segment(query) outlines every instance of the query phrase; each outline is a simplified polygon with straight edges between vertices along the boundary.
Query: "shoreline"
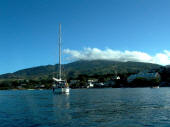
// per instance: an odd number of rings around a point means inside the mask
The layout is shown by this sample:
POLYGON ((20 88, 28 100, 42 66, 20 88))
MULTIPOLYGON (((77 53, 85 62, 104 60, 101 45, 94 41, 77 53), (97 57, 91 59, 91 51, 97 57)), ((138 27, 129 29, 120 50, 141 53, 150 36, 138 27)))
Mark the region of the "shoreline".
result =
MULTIPOLYGON (((114 89, 119 88, 124 88, 122 89, 127 88, 133 88, 131 89, 136 88, 149 88, 153 89, 164 88, 170 88, 167 86, 161 86, 163 87, 159 86, 158 88, 156 87, 116 87, 112 88, 112 87, 98 88, 70 88, 73 89, 106 89, 110 88, 114 89)), ((52 90, 52 88, 50 89, 17 89, 13 88, 15 89, 0 89, 1 90, 27 90, 31 91, 36 90, 52 90)))

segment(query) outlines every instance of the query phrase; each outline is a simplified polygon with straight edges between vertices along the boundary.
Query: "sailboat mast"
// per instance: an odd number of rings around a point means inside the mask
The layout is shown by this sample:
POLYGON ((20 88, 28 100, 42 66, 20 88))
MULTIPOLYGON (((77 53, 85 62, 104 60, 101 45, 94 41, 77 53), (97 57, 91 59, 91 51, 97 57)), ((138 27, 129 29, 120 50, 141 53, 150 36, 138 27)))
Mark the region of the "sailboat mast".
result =
POLYGON ((61 79, 61 24, 59 24, 59 79, 61 79))

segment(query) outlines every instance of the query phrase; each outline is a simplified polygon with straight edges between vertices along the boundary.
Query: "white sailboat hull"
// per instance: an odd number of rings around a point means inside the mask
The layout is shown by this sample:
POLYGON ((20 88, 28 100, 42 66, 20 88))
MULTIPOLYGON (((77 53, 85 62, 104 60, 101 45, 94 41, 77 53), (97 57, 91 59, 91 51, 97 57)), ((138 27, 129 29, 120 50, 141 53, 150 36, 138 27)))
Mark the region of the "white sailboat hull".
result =
POLYGON ((70 88, 56 88, 54 91, 54 92, 59 93, 69 93, 70 92, 70 88))
POLYGON ((70 88, 66 87, 68 88, 62 88, 63 92, 65 93, 69 93, 70 92, 70 88))

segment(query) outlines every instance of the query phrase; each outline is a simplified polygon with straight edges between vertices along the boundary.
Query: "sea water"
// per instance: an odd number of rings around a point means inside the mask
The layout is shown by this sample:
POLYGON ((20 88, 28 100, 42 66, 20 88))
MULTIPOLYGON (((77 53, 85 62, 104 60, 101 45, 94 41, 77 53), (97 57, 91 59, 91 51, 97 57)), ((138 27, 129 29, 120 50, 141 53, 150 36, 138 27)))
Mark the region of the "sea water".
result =
POLYGON ((170 127, 170 88, 161 88, 157 89, 147 88, 108 88, 106 89, 72 89, 69 95, 65 94, 55 94, 50 90, 32 90, 34 91, 26 90, 8 90, 0 91, 0 127, 65 127, 128 127, 138 127, 149 126, 170 127))

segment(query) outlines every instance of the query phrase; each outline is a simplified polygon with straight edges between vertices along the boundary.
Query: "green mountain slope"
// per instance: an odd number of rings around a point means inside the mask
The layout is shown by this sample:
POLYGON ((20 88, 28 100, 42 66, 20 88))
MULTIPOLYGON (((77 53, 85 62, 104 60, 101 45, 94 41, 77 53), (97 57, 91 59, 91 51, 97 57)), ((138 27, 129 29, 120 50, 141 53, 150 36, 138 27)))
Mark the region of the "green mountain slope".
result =
MULTIPOLYGON (((141 71, 145 71, 154 69, 159 68, 162 66, 160 65, 148 63, 134 62, 122 62, 103 60, 96 60, 90 61, 80 60, 82 61, 78 61, 63 65, 62 66, 65 76, 70 77, 76 77, 81 74, 94 75, 112 74, 115 73, 136 73, 141 71)), ((0 79, 28 79, 45 78, 52 77, 52 76, 57 74, 58 70, 58 65, 49 65, 45 66, 42 66, 25 69, 17 71, 17 72, 0 75, 0 79)))

